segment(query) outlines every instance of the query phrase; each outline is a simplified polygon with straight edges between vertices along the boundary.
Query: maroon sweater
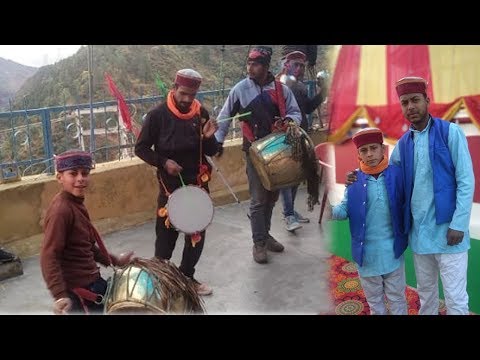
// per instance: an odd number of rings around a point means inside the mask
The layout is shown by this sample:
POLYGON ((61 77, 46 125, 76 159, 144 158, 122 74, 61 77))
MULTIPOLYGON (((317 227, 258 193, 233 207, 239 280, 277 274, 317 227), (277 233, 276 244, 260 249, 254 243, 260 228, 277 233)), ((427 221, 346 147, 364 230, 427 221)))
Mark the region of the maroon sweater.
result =
MULTIPOLYGON (((57 299, 68 296, 67 290, 79 287, 84 287, 101 277, 97 262, 107 266, 109 261, 99 250, 92 232, 92 226, 87 209, 83 203, 84 199, 76 197, 67 192, 63 191, 55 196, 47 210, 44 227, 44 237, 40 257, 40 263, 43 277, 53 297, 57 299)), ((112 257, 112 261, 117 260, 112 257)))

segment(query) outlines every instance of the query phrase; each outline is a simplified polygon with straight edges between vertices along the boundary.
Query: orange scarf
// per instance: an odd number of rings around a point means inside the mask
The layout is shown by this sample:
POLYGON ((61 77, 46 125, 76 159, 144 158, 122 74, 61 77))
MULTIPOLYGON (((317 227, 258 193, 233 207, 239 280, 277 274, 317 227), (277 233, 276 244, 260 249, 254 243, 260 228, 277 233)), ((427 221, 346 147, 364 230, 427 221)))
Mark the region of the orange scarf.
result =
POLYGON ((168 93, 167 98, 167 106, 170 111, 178 118, 184 120, 189 120, 198 115, 200 115, 200 111, 201 105, 199 101, 195 99, 194 100, 192 104, 188 113, 181 113, 176 106, 175 100, 174 97, 174 91, 172 90, 168 93))
POLYGON ((382 160, 374 167, 367 165, 361 161, 360 162, 360 167, 361 171, 367 174, 372 175, 378 174, 384 171, 388 166, 388 162, 386 156, 384 156, 382 160))

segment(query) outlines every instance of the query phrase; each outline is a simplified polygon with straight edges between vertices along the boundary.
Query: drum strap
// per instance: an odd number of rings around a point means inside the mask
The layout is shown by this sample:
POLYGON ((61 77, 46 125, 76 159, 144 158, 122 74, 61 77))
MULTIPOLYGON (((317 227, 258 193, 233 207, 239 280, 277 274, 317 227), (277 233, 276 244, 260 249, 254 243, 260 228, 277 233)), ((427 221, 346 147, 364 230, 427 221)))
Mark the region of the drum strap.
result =
POLYGON ((104 255, 107 260, 108 264, 106 265, 109 266, 113 263, 112 262, 111 258, 98 232, 93 225, 90 224, 90 226, 91 232, 95 239, 99 248, 101 253, 104 255))
POLYGON ((205 164, 203 164, 203 138, 204 140, 203 131, 203 125, 205 124, 206 120, 207 119, 201 119, 199 128, 200 130, 199 161, 199 170, 197 176, 197 182, 198 186, 203 186, 207 184, 211 179, 211 175, 208 166, 205 164))
POLYGON ((284 119, 286 115, 286 105, 284 96, 283 91, 282 83, 278 82, 280 81, 275 80, 275 84, 276 96, 279 110, 281 118, 284 119))
MULTIPOLYGON (((103 300, 103 296, 93 292, 87 289, 78 287, 80 288, 75 288, 70 290, 77 295, 86 314, 88 314, 88 308, 85 303, 84 299, 100 304, 103 300)), ((101 253, 104 255, 108 262, 107 266, 111 265, 112 261, 110 256, 98 232, 93 225, 90 224, 90 230, 96 241, 101 253)))
POLYGON ((75 288, 71 290, 76 294, 79 299, 82 306, 86 314, 89 314, 88 308, 86 305, 84 300, 87 300, 93 302, 97 304, 101 304, 103 301, 103 296, 99 294, 93 292, 87 289, 83 288, 75 288))
MULTIPOLYGON (((280 115, 283 120, 286 115, 286 105, 284 96, 283 91, 282 83, 276 80, 275 81, 275 94, 280 115)), ((242 132, 244 136, 249 142, 255 142, 255 137, 252 130, 251 126, 247 122, 243 121, 241 124, 242 132)), ((271 130, 274 131, 285 131, 285 128, 279 130, 274 123, 271 130)))
POLYGON ((165 194, 167 197, 171 195, 171 194, 168 190, 159 172, 158 174, 158 178, 165 192, 165 194))
POLYGON ((252 130, 250 125, 245 121, 242 121, 241 124, 242 132, 244 137, 251 143, 255 141, 255 137, 252 130))

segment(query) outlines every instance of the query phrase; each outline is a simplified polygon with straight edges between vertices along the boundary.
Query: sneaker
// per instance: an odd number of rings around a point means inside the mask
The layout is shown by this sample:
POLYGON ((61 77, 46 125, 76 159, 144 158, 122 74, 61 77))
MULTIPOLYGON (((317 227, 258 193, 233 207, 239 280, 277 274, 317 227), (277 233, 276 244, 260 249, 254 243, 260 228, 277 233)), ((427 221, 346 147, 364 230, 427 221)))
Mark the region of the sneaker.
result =
POLYGON ((15 255, 8 252, 0 248, 0 263, 4 263, 13 261, 15 259, 15 255))
POLYGON ((286 224, 286 230, 291 232, 292 231, 296 230, 302 227, 302 225, 300 225, 295 216, 291 215, 293 216, 288 216, 285 218, 286 224))
POLYGON ((268 237, 266 241, 266 246, 267 250, 274 252, 280 252, 284 251, 284 246, 280 243, 274 238, 270 235, 268 235, 268 237))
POLYGON ((195 289, 198 295, 203 296, 207 296, 212 294, 213 293, 213 289, 205 283, 200 283, 199 281, 195 280, 194 279, 195 285, 195 289))
POLYGON ((294 213, 297 220, 297 222, 302 223, 308 223, 310 222, 309 218, 307 218, 303 216, 299 213, 296 210, 294 213))
POLYGON ((263 264, 268 262, 267 255, 267 248, 266 243, 265 241, 262 241, 254 243, 252 251, 254 260, 259 264, 263 264))

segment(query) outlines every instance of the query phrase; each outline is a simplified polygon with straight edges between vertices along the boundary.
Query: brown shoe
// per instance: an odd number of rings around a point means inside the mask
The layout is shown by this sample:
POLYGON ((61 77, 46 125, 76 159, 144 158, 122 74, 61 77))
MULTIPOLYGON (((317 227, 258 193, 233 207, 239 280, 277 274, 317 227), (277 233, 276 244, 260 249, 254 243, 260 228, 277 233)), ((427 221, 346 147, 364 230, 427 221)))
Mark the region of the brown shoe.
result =
POLYGON ((284 246, 275 239, 270 235, 268 235, 268 237, 266 241, 266 246, 267 250, 274 252, 280 252, 284 251, 284 246))
POLYGON ((198 295, 203 296, 207 296, 212 294, 213 293, 213 289, 205 283, 201 283, 196 280, 194 280, 195 285, 195 289, 198 295))
POLYGON ((256 262, 260 264, 263 264, 268 262, 267 255, 267 247, 265 241, 262 241, 254 243, 252 251, 253 253, 253 257, 256 262))

